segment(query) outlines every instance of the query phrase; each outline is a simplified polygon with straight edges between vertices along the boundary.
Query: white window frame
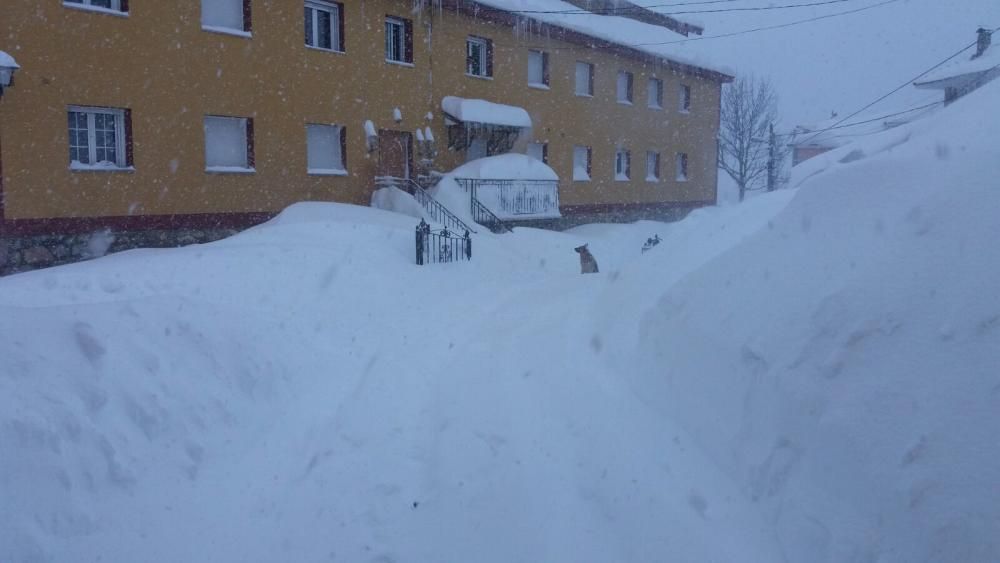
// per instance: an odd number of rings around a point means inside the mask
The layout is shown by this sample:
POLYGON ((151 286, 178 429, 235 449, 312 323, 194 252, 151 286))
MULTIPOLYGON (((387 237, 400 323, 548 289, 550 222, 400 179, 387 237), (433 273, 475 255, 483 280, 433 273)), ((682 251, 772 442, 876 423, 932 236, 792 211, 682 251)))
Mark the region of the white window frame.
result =
POLYGON ((386 36, 385 41, 385 61, 397 64, 410 64, 406 59, 406 22, 404 19, 391 16, 385 18, 384 28, 386 36), (390 26, 397 28, 399 32, 397 41, 391 43, 391 37, 389 31, 390 26), (398 49, 398 58, 391 58, 392 48, 398 49))
POLYGON ((681 84, 679 88, 679 98, 678 111, 687 115, 690 111, 692 100, 692 95, 690 85, 681 84))
MULTIPOLYGON (((116 108, 93 107, 83 106, 69 106, 67 110, 67 119, 70 112, 87 114, 88 154, 89 163, 70 160, 70 168, 76 170, 126 170, 130 168, 127 163, 125 125, 124 120, 125 110, 116 108), (96 135, 96 114, 113 115, 115 120, 115 146, 116 160, 113 166, 99 166, 96 157, 97 148, 96 135)), ((69 144, 72 146, 72 139, 69 144)))
POLYGON ((593 97, 594 93, 594 87, 593 89, 595 68, 594 64, 584 61, 577 61, 574 72, 574 92, 576 96, 583 97, 593 97), (582 92, 579 89, 579 75, 582 68, 586 68, 586 91, 582 92))
POLYGON ((252 37, 252 33, 246 29, 246 25, 244 11, 245 7, 244 0, 231 0, 239 5, 240 17, 241 17, 239 25, 235 27, 205 22, 205 4, 206 0, 201 0, 201 22, 202 30, 205 31, 225 34, 248 38, 252 37))
POLYGON ((249 147, 250 141, 249 120, 245 117, 240 117, 217 115, 205 115, 203 119, 204 155, 205 153, 206 172, 219 173, 251 173, 255 172, 255 166, 251 166, 249 160, 250 160, 249 147), (244 166, 217 165, 212 165, 208 163, 208 138, 206 133, 207 123, 209 119, 222 120, 240 120, 243 130, 243 141, 242 145, 244 166))
POLYGON ((534 49, 529 49, 528 54, 528 85, 533 88, 544 89, 549 89, 550 87, 547 81, 549 75, 547 67, 548 58, 545 51, 534 49), (531 63, 533 56, 537 56, 539 60, 539 68, 541 76, 539 81, 535 81, 531 75, 532 71, 532 65, 531 63))
POLYGON ((87 10, 121 16, 127 16, 128 12, 121 10, 121 0, 110 0, 110 8, 93 4, 97 0, 63 0, 63 6, 73 8, 87 10))
POLYGON ((468 36, 466 40, 466 75, 481 78, 488 78, 492 76, 489 73, 489 66, 488 62, 489 56, 489 41, 484 38, 472 36, 468 36), (479 64, 481 73, 477 73, 473 72, 471 60, 473 58, 472 49, 473 44, 479 46, 479 64))
POLYGON ((659 110, 663 109, 663 80, 653 77, 649 77, 647 85, 647 108, 659 110))
POLYGON ((316 0, 306 0, 304 4, 305 9, 313 10, 312 25, 312 35, 313 43, 305 42, 306 46, 316 49, 325 51, 343 53, 342 42, 340 36, 340 18, 343 17, 339 6, 335 3, 316 0), (331 47, 327 48, 318 45, 318 40, 320 28, 319 19, 316 15, 317 12, 324 12, 330 14, 330 31, 331 47))
POLYGON ((616 80, 616 99, 619 104, 628 105, 633 105, 634 91, 634 76, 629 71, 620 70, 617 75, 616 80))
POLYGON ((620 147, 616 149, 614 167, 614 181, 631 181, 630 173, 631 165, 630 151, 624 148, 620 147))
POLYGON ((312 175, 345 176, 348 174, 345 164, 344 152, 345 148, 341 142, 343 125, 331 124, 308 123, 306 126, 307 160, 307 174, 312 175), (309 155, 311 148, 309 145, 309 133, 311 128, 316 128, 333 129, 334 145, 339 156, 340 168, 329 168, 315 167, 309 160, 309 155))
POLYGON ((587 146, 574 145, 573 149, 572 174, 573 181, 578 181, 582 182, 591 180, 591 175, 590 171, 591 165, 591 149, 587 146), (582 169, 583 171, 583 175, 577 175, 577 156, 582 154, 584 160, 582 169))
POLYGON ((646 181, 655 183, 660 181, 660 153, 655 151, 646 151, 646 181))
POLYGON ((689 181, 690 177, 689 168, 690 163, 687 153, 677 153, 675 158, 676 174, 675 179, 679 182, 684 182, 689 181))

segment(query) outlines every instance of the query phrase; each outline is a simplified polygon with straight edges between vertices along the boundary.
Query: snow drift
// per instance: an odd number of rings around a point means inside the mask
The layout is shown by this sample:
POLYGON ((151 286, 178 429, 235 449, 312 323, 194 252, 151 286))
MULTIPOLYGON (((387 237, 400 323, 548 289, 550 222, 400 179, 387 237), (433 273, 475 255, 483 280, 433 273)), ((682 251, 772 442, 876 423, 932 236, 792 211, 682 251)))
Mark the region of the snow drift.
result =
MULTIPOLYGON (((762 230, 664 292, 643 319, 633 382, 640 396, 682 425, 755 503, 762 507, 788 561, 1000 561, 1000 314, 1000 261, 997 257, 1000 162, 996 131, 1000 128, 1000 84, 974 94, 930 118, 818 157, 796 169, 802 186, 794 200, 762 230)), ((629 274, 640 277, 670 267, 670 257, 660 255, 660 261, 629 274)))
MULTIPOLYGON (((371 561, 641 561, 978 562, 1000 560, 1000 293, 1000 261, 997 257, 1000 161, 999 84, 988 86, 929 118, 803 163, 798 190, 763 195, 739 206, 701 210, 677 224, 590 225, 562 234, 523 228, 502 236, 476 235, 472 261, 424 268, 412 264, 414 216, 355 206, 316 203, 294 205, 271 222, 224 241, 172 250, 146 250, 0 279, 0 561, 371 561), (573 247, 588 242, 603 273, 582 277, 573 247), (642 254, 642 242, 656 233, 664 242, 642 254)), ((383 192, 385 205, 420 214, 399 193, 383 192)))

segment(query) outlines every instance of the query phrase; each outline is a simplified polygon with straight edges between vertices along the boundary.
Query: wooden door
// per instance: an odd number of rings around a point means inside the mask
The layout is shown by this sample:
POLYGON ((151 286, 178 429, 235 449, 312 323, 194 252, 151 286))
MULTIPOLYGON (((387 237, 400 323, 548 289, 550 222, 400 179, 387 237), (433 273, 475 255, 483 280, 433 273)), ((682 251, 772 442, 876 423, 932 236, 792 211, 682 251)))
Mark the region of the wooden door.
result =
POLYGON ((380 130, 378 135, 379 145, 379 153, 378 176, 408 179, 411 178, 413 154, 412 147, 412 135, 408 132, 385 130, 380 130))

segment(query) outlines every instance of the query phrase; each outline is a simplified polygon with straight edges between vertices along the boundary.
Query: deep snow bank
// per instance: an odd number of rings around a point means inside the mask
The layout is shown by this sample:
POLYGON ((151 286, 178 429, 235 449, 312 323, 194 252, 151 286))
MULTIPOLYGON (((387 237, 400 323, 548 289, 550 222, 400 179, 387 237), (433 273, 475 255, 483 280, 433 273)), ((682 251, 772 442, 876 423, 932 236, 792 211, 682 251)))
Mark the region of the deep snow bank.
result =
MULTIPOLYGON (((502 236, 475 236, 473 262, 419 268, 412 263, 414 217, 354 206, 312 203, 293 206, 272 221, 224 241, 178 249, 127 252, 85 263, 0 279, 0 561, 256 562, 531 561, 776 561, 777 550, 756 509, 721 470, 708 461, 685 432, 642 402, 597 360, 608 350, 593 338, 590 303, 611 283, 611 275, 579 276, 576 235, 526 229, 502 236)), ((598 245, 609 254, 625 249, 634 261, 645 235, 630 238, 611 233, 598 245)))
MULTIPOLYGON (((932 117, 827 154, 802 165, 801 189, 788 207, 753 236, 666 290, 643 322, 633 385, 641 396, 682 425, 764 511, 789 561, 834 562, 1000 561, 1000 285, 1000 220, 1000 144, 1000 83, 981 90, 932 117)), ((658 266, 646 265, 623 276, 626 280, 671 268, 670 256, 660 254, 658 266)))

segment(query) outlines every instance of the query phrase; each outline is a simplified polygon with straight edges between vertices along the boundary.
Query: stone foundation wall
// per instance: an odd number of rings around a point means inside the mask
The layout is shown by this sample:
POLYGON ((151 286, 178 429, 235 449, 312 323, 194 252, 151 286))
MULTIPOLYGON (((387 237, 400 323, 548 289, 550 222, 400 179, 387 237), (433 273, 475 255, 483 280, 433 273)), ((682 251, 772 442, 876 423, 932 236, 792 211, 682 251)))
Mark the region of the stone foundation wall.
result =
POLYGON ((113 232, 108 230, 79 234, 56 234, 21 236, 0 235, 0 276, 91 259, 113 253, 136 248, 170 248, 214 241, 233 235, 239 231, 232 229, 183 229, 179 230, 158 230, 113 232))

